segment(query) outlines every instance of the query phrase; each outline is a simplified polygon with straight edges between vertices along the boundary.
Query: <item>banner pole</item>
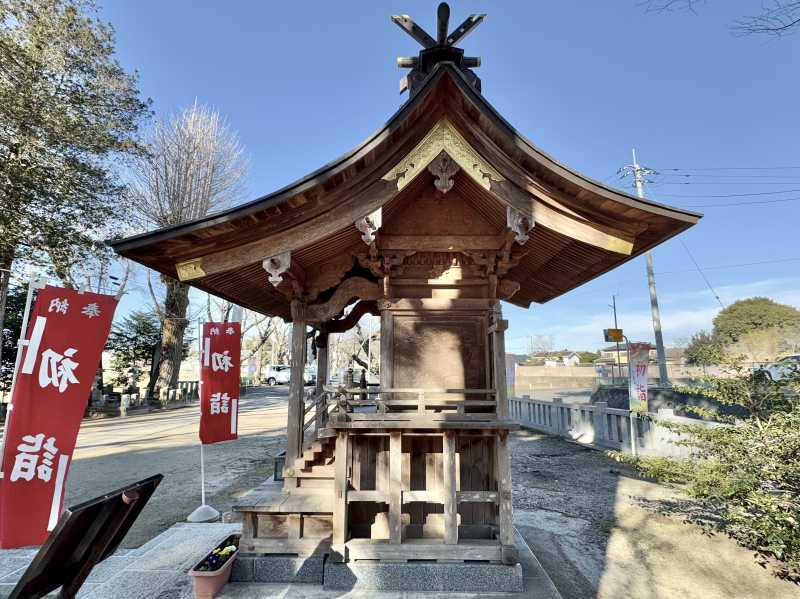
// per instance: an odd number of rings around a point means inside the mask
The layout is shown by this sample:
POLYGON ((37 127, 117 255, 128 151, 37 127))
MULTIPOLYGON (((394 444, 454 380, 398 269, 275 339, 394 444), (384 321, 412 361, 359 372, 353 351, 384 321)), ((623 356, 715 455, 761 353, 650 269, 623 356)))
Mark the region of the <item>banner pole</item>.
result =
POLYGON ((3 431, 2 440, 0 440, 0 480, 4 476, 2 464, 6 442, 6 436, 5 432, 8 430, 13 410, 13 395, 18 376, 18 371, 22 355, 22 348, 27 345, 28 341, 26 338, 27 330, 34 290, 39 289, 45 286, 45 280, 41 277, 37 275, 31 275, 29 282, 22 322, 19 336, 17 346, 14 369, 12 375, 12 380, 3 431))
POLYGON ((629 409, 630 431, 630 443, 632 456, 637 458, 637 449, 636 438, 637 434, 636 419, 638 417, 630 404, 631 382, 632 381, 631 374, 630 343, 627 337, 623 337, 625 338, 627 358, 628 379, 629 389, 629 409))
POLYGON ((200 448, 201 476, 201 505, 206 505, 205 486, 205 480, 204 457, 204 445, 201 441, 200 448))
MULTIPOLYGON (((204 445, 201 439, 200 446, 200 462, 201 484, 201 505, 194 510, 187 518, 187 522, 202 523, 213 522, 218 520, 220 516, 219 511, 206 504, 205 479, 204 452, 204 445)), ((203 322, 201 318, 198 318, 198 352, 199 404, 199 411, 198 428, 202 417, 203 403, 202 398, 203 394, 202 387, 203 341, 203 322)))

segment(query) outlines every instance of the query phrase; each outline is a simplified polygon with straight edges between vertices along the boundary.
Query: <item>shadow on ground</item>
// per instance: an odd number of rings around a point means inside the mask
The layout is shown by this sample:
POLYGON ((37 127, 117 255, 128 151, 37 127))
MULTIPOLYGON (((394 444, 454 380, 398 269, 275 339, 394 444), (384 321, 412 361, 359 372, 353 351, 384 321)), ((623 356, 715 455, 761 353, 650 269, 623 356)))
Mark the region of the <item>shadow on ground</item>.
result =
POLYGON ((603 453, 558 438, 529 431, 519 431, 512 439, 512 474, 514 486, 515 523, 565 599, 608 599, 624 597, 634 599, 785 599, 800 597, 800 588, 775 577, 757 564, 751 553, 723 535, 709 535, 697 526, 685 523, 685 517, 673 509, 681 500, 679 489, 640 479, 632 469, 606 458, 603 453))

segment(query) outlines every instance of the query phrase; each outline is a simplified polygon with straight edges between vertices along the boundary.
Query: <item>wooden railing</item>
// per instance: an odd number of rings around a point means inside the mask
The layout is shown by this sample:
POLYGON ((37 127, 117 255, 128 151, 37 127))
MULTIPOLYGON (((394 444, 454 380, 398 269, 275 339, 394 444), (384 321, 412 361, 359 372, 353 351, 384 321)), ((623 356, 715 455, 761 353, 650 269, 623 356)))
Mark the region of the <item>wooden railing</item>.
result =
POLYGON ((478 413, 496 413, 497 402, 495 389, 423 388, 388 388, 382 389, 376 386, 347 388, 326 386, 324 393, 328 404, 333 403, 335 407, 330 411, 342 414, 349 413, 373 413, 384 414, 402 412, 416 412, 422 414, 447 412, 455 414, 478 413))

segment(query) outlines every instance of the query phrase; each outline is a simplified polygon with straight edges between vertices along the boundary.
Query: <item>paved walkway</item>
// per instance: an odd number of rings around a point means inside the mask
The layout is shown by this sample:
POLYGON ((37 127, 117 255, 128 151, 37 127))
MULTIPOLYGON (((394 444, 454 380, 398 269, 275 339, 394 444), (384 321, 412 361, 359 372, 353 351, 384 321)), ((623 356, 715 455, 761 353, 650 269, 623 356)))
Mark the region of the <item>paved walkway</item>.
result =
MULTIPOLYGON (((157 473, 164 473, 164 480, 124 541, 123 547, 136 548, 177 522, 184 521, 187 515, 200 504, 200 474, 198 430, 199 408, 197 404, 187 408, 134 415, 127 418, 113 418, 83 421, 68 478, 65 505, 73 505, 157 473)), ((272 456, 285 446, 286 404, 286 388, 280 387, 273 389, 261 389, 241 397, 238 441, 205 446, 207 503, 222 511, 227 511, 238 497, 272 475, 272 456)))

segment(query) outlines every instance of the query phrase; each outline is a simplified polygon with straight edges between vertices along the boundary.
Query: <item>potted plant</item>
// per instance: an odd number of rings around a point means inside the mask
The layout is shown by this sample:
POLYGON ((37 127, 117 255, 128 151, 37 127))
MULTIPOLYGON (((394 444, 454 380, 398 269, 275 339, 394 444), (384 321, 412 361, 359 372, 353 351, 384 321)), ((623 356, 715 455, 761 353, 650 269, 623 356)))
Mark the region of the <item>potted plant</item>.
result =
POLYGON ((216 594, 229 580, 232 566, 238 550, 240 535, 235 534, 228 537, 218 545, 188 572, 193 581, 194 595, 196 599, 213 599, 216 594))

